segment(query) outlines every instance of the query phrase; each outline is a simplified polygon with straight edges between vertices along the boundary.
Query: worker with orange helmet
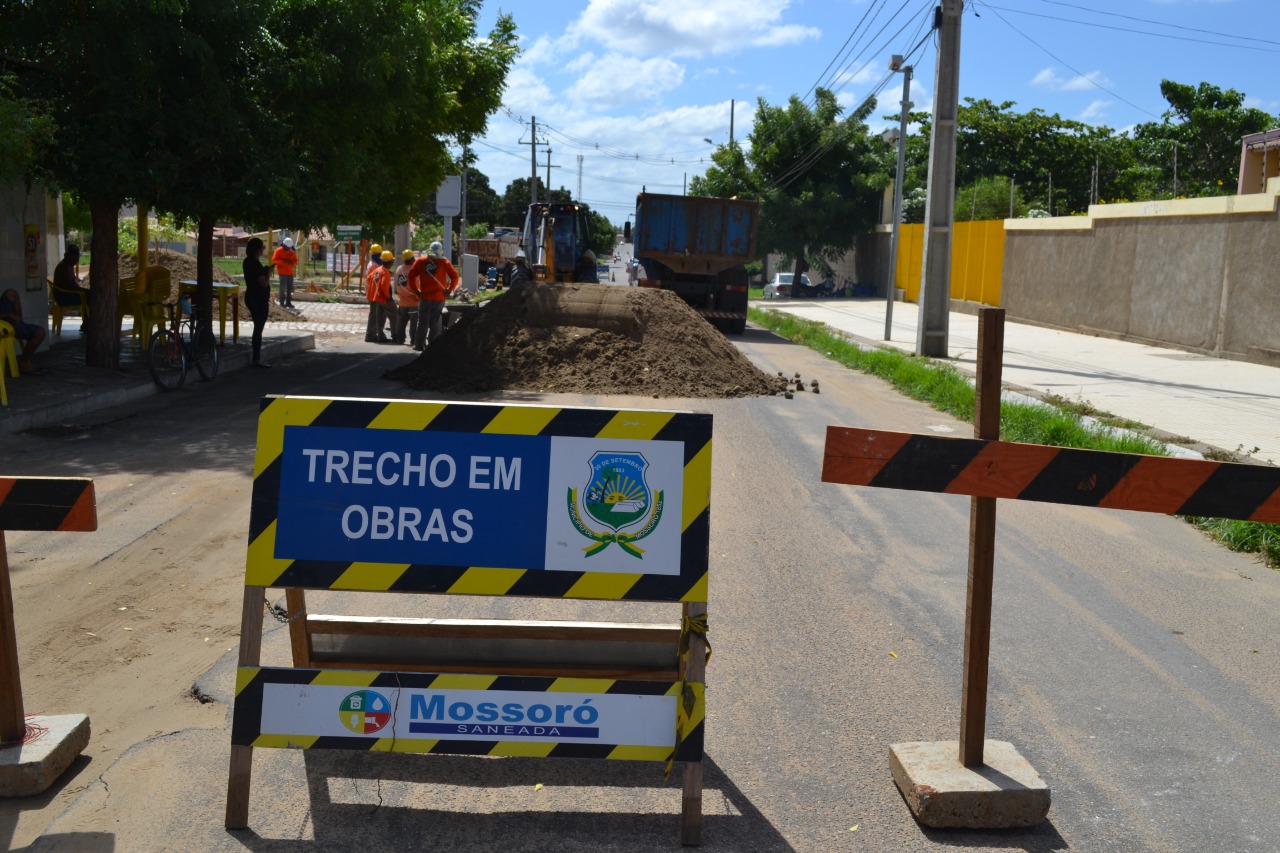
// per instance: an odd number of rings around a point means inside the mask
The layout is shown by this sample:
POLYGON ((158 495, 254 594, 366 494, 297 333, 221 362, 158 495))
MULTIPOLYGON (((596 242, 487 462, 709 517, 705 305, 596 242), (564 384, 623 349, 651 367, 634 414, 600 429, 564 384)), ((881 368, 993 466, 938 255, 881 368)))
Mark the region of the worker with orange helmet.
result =
POLYGON ((445 256, 442 242, 431 242, 428 255, 417 259, 411 267, 410 278, 420 296, 418 324, 414 341, 414 349, 420 351, 438 339, 443 329, 443 312, 446 298, 454 292, 461 280, 457 270, 445 256))
POLYGON ((389 321, 394 324, 395 310, 392 295, 392 274, 390 268, 394 261, 394 254, 389 251, 383 251, 379 257, 370 260, 377 260, 377 265, 371 269, 366 278, 366 297, 369 304, 369 314, 365 342, 384 343, 391 343, 386 330, 389 321))

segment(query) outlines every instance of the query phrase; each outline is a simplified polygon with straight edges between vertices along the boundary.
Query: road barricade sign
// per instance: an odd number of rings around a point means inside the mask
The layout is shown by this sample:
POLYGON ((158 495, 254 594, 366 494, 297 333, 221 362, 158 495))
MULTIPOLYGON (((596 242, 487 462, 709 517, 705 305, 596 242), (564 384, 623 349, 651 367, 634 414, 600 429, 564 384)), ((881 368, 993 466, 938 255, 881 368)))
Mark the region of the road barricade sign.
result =
POLYGON ((246 826, 252 748, 267 747, 542 757, 582 757, 685 763, 683 840, 697 844, 700 819, 712 420, 708 414, 407 401, 272 397, 264 399, 259 419, 226 826, 246 826), (303 593, 308 589, 680 603, 681 621, 661 624, 398 618, 309 614, 303 593), (262 611, 265 587, 285 588, 293 667, 260 666, 262 611))

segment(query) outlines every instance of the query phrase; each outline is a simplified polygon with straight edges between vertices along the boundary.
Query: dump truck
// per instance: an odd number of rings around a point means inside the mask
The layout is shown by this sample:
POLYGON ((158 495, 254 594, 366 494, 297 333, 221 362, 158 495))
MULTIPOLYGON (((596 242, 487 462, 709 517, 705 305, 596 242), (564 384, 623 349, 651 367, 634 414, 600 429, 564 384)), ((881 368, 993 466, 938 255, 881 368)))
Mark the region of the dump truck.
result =
POLYGON ((641 192, 637 197, 634 229, 630 235, 634 244, 633 254, 640 264, 639 286, 658 287, 674 292, 724 333, 741 334, 745 329, 748 298, 748 275, 744 265, 756 258, 759 203, 752 200, 681 196, 641 192))
POLYGON ((536 281, 550 282, 574 282, 576 270, 584 254, 590 247, 590 218, 588 209, 583 205, 573 202, 540 202, 529 205, 520 242, 536 281))

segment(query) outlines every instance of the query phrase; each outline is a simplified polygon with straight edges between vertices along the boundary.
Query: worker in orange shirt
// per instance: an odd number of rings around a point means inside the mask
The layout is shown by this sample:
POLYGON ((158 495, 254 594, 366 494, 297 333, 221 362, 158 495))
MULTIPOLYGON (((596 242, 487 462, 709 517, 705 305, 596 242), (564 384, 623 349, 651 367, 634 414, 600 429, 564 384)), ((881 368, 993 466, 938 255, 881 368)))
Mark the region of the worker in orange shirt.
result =
POLYGON ((394 280, 396 296, 398 304, 392 338, 394 343, 401 344, 406 343, 406 329, 408 329, 408 341, 411 346, 417 335, 419 295, 416 289, 417 279, 413 278, 411 286, 411 269, 415 256, 413 251, 406 249, 402 254, 402 263, 395 269, 394 280))
POLYGON ((271 260, 279 280, 279 291, 278 302, 282 307, 293 308, 292 297, 296 267, 298 262, 298 256, 294 248, 294 242, 292 238, 286 237, 274 251, 271 260))
POLYGON ((414 284, 420 297, 418 322, 413 349, 420 351, 437 340, 442 332, 445 299, 454 292, 461 280, 457 270, 444 255, 443 244, 437 241, 430 244, 429 255, 415 260, 410 271, 410 281, 414 284))
POLYGON ((392 275, 390 268, 395 259, 391 251, 384 251, 377 260, 377 266, 371 268, 366 278, 366 297, 369 304, 369 315, 365 342, 390 343, 391 339, 387 336, 386 327, 389 319, 394 323, 394 302, 391 295, 392 275))

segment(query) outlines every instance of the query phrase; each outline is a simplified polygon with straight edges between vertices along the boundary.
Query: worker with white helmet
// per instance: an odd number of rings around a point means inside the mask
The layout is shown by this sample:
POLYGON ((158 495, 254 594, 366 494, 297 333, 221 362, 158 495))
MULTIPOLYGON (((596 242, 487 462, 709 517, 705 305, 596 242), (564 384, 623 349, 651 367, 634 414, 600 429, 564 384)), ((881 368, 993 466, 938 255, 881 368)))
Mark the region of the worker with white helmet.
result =
POLYGON ((591 283, 599 283, 595 253, 591 249, 586 249, 575 266, 574 277, 574 282, 591 283))
POLYGON ((518 249, 516 253, 514 261, 508 272, 508 287, 515 287, 532 283, 533 277, 527 263, 527 258, 523 249, 518 249))
POLYGON ((445 256, 442 242, 436 241, 430 244, 428 255, 417 259, 412 265, 410 271, 410 282, 420 295, 418 324, 413 349, 420 351, 438 339, 443 330, 443 314, 446 297, 454 292, 461 281, 461 277, 454 266, 445 256))
POLYGON ((294 248, 294 240, 287 236, 274 251, 271 260, 279 280, 279 289, 278 302, 282 307, 293 308, 292 296, 298 256, 294 248))

